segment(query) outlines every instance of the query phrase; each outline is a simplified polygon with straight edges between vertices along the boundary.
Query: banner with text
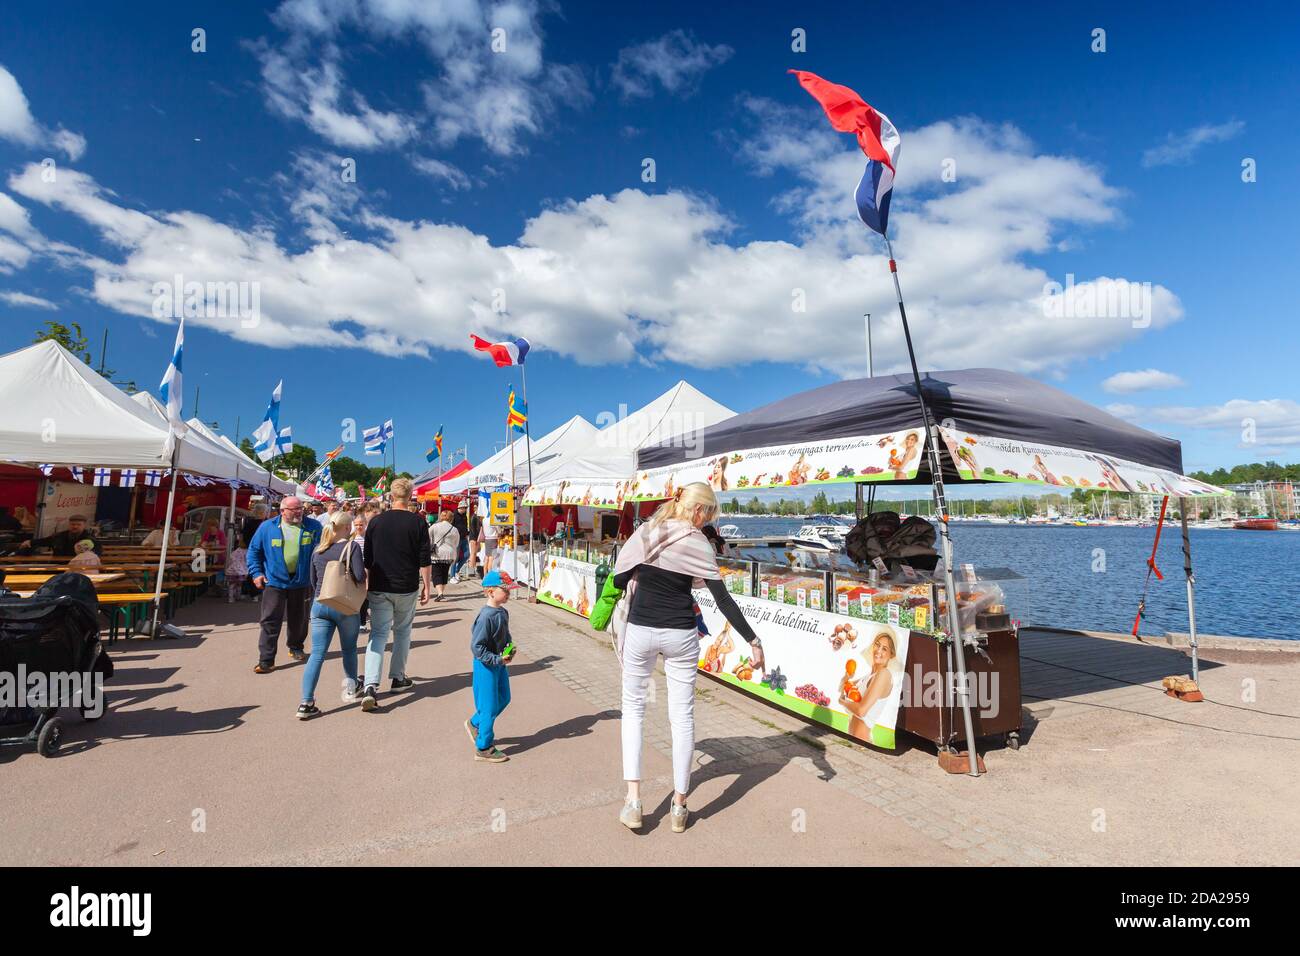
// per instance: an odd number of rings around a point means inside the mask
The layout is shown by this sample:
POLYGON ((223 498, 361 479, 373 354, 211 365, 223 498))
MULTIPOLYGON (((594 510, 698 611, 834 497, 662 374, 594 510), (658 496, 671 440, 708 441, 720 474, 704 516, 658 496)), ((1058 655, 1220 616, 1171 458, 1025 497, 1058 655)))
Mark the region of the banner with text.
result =
POLYGON ((893 750, 910 632, 905 628, 739 595, 734 598, 762 642, 766 671, 755 671, 749 661, 749 646, 727 623, 707 589, 694 592, 710 634, 701 640, 701 669, 728 683, 793 712, 882 748, 893 750))

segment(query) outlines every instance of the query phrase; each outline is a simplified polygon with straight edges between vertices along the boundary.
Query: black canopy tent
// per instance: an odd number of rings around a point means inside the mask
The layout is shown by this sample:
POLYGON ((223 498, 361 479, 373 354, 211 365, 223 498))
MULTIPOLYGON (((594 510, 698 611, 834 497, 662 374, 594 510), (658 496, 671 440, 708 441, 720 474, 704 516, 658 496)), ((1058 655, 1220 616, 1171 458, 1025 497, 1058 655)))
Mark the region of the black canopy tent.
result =
MULTIPOLYGON (((988 436, 1055 445, 1114 457, 1178 473, 1182 471, 1180 442, 1148 432, 1051 386, 1017 374, 992 368, 928 372, 922 375, 923 397, 936 423, 988 436)), ((911 375, 888 375, 836 382, 778 400, 696 432, 689 448, 679 442, 642 449, 637 454, 637 469, 650 469, 707 456, 690 452, 704 449, 708 456, 748 448, 866 435, 907 428, 921 428, 915 384, 911 375)), ((921 455, 921 471, 909 484, 930 484, 926 455, 921 455)), ((963 482, 954 466, 945 481, 963 482)))
MULTIPOLYGON (((1149 432, 1048 385, 1014 373, 995 369, 932 371, 919 376, 922 402, 918 402, 917 376, 891 375, 840 381, 793 395, 694 432, 689 443, 678 438, 637 451, 637 472, 670 469, 732 453, 858 437, 906 429, 917 429, 931 445, 943 429, 1088 455, 1104 456, 1176 476, 1180 487, 1202 495, 1216 490, 1182 476, 1181 443, 1149 432), (929 423, 922 419, 922 408, 928 409, 929 423)), ((964 475, 946 440, 920 454, 915 475, 889 480, 885 484, 984 484, 1002 481, 998 476, 984 477, 972 467, 964 475), (940 461, 942 483, 934 482, 930 462, 940 461)), ((1188 596, 1193 679, 1198 677, 1197 643, 1194 608, 1194 584, 1185 505, 1180 507, 1188 596)), ((1162 483, 1161 487, 1141 485, 1144 494, 1166 494, 1170 489, 1162 483)), ((855 478, 860 503, 862 484, 884 476, 855 478)), ((976 741, 970 740, 972 773, 976 741)), ((1061 484, 1054 478, 1039 485, 1061 484)))

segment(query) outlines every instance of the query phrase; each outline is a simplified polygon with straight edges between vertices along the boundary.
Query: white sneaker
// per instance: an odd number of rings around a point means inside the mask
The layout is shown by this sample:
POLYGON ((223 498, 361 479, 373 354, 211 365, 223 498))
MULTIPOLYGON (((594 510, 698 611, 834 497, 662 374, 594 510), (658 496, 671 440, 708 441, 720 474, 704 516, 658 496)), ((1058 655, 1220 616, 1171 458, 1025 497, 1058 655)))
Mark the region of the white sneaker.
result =
POLYGON ((342 681, 342 693, 341 698, 344 703, 353 703, 361 699, 362 684, 361 680, 352 681, 351 679, 344 677, 342 681))
POLYGON ((620 822, 626 827, 631 830, 639 830, 642 825, 642 802, 638 800, 636 801, 626 801, 619 817, 620 822))
POLYGON ((672 833, 681 833, 685 831, 688 817, 688 811, 686 807, 673 803, 671 808, 670 817, 672 833))

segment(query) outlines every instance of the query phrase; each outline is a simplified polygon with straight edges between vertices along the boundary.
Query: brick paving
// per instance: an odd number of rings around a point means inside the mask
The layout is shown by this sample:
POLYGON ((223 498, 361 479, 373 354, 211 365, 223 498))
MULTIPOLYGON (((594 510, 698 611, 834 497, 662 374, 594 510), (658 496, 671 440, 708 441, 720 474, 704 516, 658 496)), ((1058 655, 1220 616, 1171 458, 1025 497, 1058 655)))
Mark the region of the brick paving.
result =
MULTIPOLYGON (((767 764, 792 764, 910 826, 918 840, 928 840, 967 854, 971 862, 1018 865, 1050 862, 1082 864, 1100 862, 1079 849, 1066 857, 1024 839, 1020 822, 981 807, 968 788, 978 788, 981 781, 941 773, 932 754, 891 755, 875 753, 702 678, 698 682, 695 712, 697 763, 706 772, 767 764)), ((619 666, 607 637, 590 629, 584 621, 557 609, 520 601, 512 604, 512 629, 531 653, 548 658, 551 676, 597 708, 617 711, 621 707, 619 666)), ((645 741, 670 758, 671 738, 665 706, 647 706, 645 741)), ((661 670, 655 671, 656 699, 662 703, 666 691, 661 670)))

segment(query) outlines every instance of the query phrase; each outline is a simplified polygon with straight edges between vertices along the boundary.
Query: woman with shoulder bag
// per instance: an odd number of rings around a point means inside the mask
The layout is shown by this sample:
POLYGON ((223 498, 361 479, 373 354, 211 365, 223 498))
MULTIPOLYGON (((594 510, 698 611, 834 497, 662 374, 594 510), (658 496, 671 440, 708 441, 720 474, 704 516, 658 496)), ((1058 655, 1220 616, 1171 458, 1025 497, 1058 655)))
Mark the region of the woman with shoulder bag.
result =
POLYGON ((431 550, 431 577, 436 593, 433 601, 438 602, 443 601, 445 588, 448 582, 450 566, 456 560, 460 541, 460 534, 452 522, 453 514, 448 508, 440 512, 439 520, 429 527, 429 534, 431 550))
POLYGON ((719 507, 714 493, 707 483, 695 482, 678 489, 673 499, 664 503, 650 520, 637 529, 620 552, 613 573, 613 587, 624 592, 615 609, 615 623, 626 614, 616 645, 623 668, 621 736, 627 796, 619 821, 634 831, 643 824, 640 792, 642 732, 647 688, 659 655, 663 657, 671 728, 675 791, 671 807, 671 830, 683 833, 687 819, 686 801, 694 749, 693 703, 701 646, 692 589, 703 581, 728 624, 750 644, 750 660, 754 670, 765 670, 762 644, 722 581, 715 551, 700 529, 715 518, 719 507))
POLYGON ((351 536, 353 517, 340 510, 326 523, 318 546, 312 555, 309 581, 313 595, 310 618, 311 652, 305 667, 302 684, 302 701, 297 710, 298 719, 307 720, 320 714, 314 696, 324 658, 336 628, 339 632, 345 676, 342 698, 346 704, 360 700, 361 686, 357 665, 357 642, 360 625, 360 608, 365 596, 365 570, 361 545, 351 536))

